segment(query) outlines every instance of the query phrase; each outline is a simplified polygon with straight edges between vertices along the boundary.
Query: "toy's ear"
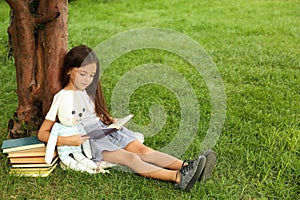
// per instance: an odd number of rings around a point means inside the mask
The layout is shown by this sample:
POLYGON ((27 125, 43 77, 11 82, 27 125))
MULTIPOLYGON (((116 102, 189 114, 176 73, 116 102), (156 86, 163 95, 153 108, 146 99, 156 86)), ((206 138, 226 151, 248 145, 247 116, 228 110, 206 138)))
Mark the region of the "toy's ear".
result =
POLYGON ((61 98, 60 103, 58 111, 58 115, 59 121, 63 124, 67 126, 71 126, 76 124, 75 116, 76 112, 76 111, 74 108, 74 96, 72 92, 69 93, 69 92, 61 96, 61 98))
POLYGON ((59 134, 59 124, 57 123, 55 123, 52 128, 51 131, 49 138, 47 142, 45 158, 45 160, 47 164, 51 164, 51 162, 52 162, 55 149, 56 143, 57 143, 57 139, 59 134))

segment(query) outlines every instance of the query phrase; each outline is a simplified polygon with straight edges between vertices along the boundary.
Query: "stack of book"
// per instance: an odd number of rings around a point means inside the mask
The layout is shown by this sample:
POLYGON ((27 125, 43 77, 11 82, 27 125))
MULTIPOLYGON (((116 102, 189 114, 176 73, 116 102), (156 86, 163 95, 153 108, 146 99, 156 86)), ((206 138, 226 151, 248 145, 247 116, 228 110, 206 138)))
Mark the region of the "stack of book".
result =
POLYGON ((58 157, 56 151, 54 154, 53 159, 51 164, 47 164, 45 161, 46 148, 45 143, 38 140, 37 136, 28 137, 15 139, 4 140, 1 148, 4 153, 8 154, 8 158, 10 162, 10 174, 22 176, 41 177, 47 177, 54 170, 57 165, 58 157))

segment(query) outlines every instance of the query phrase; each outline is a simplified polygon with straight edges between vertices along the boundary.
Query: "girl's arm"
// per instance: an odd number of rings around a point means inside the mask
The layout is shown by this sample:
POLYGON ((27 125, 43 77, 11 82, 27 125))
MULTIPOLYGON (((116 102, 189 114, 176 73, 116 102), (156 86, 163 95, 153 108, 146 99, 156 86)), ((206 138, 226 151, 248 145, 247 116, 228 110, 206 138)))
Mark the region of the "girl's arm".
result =
MULTIPOLYGON (((67 136, 58 136, 57 143, 56 145, 59 146, 65 146, 63 145, 72 146, 78 146, 88 139, 89 138, 83 137, 81 137, 80 134, 75 134, 77 135, 67 136)), ((46 119, 42 124, 38 132, 38 139, 43 142, 47 142, 49 138, 51 129, 55 122, 56 121, 51 121, 46 119)))

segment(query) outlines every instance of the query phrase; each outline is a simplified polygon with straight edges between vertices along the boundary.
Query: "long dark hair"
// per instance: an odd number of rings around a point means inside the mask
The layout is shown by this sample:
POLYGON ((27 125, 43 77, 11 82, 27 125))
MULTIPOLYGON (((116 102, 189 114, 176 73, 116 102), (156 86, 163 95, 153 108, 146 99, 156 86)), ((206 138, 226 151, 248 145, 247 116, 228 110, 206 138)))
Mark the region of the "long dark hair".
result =
POLYGON ((86 89, 87 93, 94 102, 95 104, 95 111, 96 113, 103 123, 108 124, 106 125, 113 123, 113 119, 110 115, 106 105, 103 93, 101 84, 99 79, 100 69, 99 61, 94 51, 90 48, 84 45, 80 45, 73 48, 68 52, 64 60, 62 72, 62 87, 64 88, 69 82, 69 76, 67 73, 74 68, 78 68, 86 65, 92 63, 96 63, 96 73, 92 82, 86 89))

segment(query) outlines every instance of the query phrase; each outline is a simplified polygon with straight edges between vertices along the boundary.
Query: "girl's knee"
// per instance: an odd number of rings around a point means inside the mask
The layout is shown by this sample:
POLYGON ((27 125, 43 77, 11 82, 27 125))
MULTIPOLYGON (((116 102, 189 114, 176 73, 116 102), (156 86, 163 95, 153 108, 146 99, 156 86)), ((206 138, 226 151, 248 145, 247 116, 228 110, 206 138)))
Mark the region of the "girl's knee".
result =
POLYGON ((128 152, 126 156, 125 161, 126 159, 128 163, 133 163, 133 164, 137 162, 140 162, 141 160, 141 159, 138 155, 134 153, 128 152))
POLYGON ((125 148, 127 151, 139 154, 148 154, 153 152, 156 151, 147 146, 137 141, 134 141, 125 148))
POLYGON ((129 166, 135 165, 136 163, 141 161, 140 157, 137 154, 130 152, 122 150, 121 150, 117 152, 104 152, 103 154, 103 158, 107 161, 114 162, 112 163, 119 164, 129 166))

